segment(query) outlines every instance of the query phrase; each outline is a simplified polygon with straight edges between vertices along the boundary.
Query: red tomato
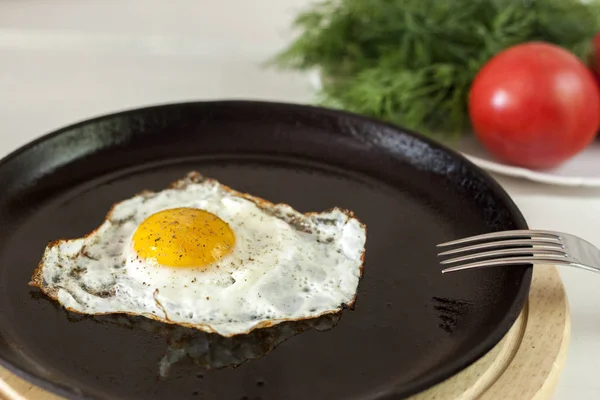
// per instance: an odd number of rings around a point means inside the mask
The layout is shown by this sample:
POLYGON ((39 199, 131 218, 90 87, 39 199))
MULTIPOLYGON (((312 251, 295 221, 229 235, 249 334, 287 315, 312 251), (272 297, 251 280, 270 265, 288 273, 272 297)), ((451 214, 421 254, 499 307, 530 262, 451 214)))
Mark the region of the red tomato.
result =
POLYGON ((477 137, 488 151, 500 160, 512 164, 536 169, 553 167, 565 161, 579 152, 593 140, 600 125, 600 92, 591 71, 574 55, 561 47, 541 42, 532 42, 515 46, 498 54, 483 67, 474 80, 469 95, 469 114, 477 137))

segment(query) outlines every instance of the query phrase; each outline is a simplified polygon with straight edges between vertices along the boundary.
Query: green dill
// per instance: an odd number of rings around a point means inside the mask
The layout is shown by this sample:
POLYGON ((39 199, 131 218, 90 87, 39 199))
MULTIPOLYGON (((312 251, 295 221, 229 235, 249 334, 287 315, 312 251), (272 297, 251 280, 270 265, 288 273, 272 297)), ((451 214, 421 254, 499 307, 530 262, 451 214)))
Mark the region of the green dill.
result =
POLYGON ((470 129, 467 106, 469 88, 477 72, 495 54, 513 45, 529 41, 543 41, 563 46, 585 61, 589 58, 592 37, 600 30, 600 1, 594 0, 447 0, 324 0, 298 15, 293 26, 300 32, 296 39, 271 61, 278 67, 299 70, 317 70, 321 76, 322 86, 316 101, 325 106, 343 109, 388 121, 429 135, 456 136, 470 129))

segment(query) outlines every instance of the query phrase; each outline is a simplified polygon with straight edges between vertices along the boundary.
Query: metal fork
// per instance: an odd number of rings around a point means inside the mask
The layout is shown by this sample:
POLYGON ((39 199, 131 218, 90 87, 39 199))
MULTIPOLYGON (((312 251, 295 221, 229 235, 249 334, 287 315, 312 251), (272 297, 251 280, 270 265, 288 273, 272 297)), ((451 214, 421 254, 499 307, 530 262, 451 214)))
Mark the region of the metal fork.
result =
POLYGON ((549 264, 560 266, 569 266, 600 273, 600 249, 581 238, 565 233, 541 230, 514 230, 489 233, 438 244, 439 248, 452 248, 437 255, 446 258, 440 263, 448 267, 442 270, 443 273, 472 269, 513 265, 529 265, 549 264))

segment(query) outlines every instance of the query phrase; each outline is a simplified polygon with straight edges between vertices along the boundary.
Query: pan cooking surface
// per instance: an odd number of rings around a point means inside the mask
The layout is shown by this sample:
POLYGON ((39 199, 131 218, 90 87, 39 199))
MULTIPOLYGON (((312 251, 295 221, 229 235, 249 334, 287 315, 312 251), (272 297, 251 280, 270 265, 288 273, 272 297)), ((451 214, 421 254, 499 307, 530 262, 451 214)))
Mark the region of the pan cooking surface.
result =
POLYGON ((130 111, 76 124, 41 139, 9 156, 0 165, 0 218, 4 226, 0 234, 0 357, 5 366, 46 388, 71 398, 186 399, 398 399, 440 382, 473 362, 498 342, 514 322, 526 299, 531 277, 531 268, 501 268, 442 275, 436 256, 436 243, 482 232, 526 227, 522 217, 505 193, 490 178, 462 158, 410 132, 348 114, 302 106, 247 102, 210 102, 169 105, 130 111), (193 169, 235 189, 276 202, 285 202, 302 212, 320 211, 337 206, 352 210, 367 227, 366 263, 354 310, 345 310, 338 321, 323 321, 312 326, 291 326, 234 342, 140 318, 81 316, 64 310, 27 284, 49 240, 80 237, 100 224, 111 205, 146 189, 161 190, 193 169), (253 350, 241 353, 242 345, 253 350))

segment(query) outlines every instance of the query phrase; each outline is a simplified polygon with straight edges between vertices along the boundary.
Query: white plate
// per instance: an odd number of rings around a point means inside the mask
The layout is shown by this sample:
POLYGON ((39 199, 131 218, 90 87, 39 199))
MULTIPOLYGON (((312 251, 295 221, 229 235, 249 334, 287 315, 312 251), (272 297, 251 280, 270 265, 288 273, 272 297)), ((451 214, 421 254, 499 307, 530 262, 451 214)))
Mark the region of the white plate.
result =
POLYGON ((504 175, 523 178, 543 183, 566 186, 575 186, 600 187, 600 139, 596 140, 588 147, 583 151, 568 161, 556 168, 545 170, 532 170, 525 168, 513 166, 499 162, 490 155, 479 143, 474 137, 470 136, 460 141, 454 148, 462 153, 479 167, 492 172, 504 175))

